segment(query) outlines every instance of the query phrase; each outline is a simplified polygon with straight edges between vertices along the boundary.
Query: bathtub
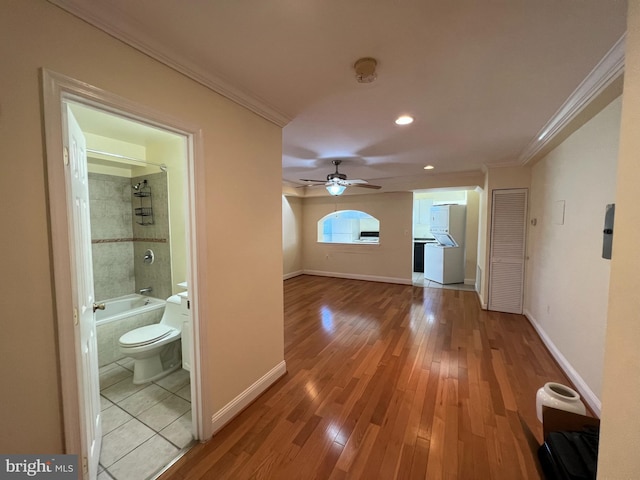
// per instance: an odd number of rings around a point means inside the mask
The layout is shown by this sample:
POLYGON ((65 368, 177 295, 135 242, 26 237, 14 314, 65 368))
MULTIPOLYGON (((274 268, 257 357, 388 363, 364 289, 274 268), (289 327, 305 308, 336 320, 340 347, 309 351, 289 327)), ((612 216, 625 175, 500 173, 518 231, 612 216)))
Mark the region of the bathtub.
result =
POLYGON ((124 334, 139 327, 159 323, 164 312, 165 300, 135 294, 131 294, 100 302, 105 304, 105 310, 96 310, 96 332, 98 352, 98 361, 100 367, 114 362, 124 358, 119 347, 119 338, 124 334))
POLYGON ((118 321, 128 317, 163 308, 166 302, 163 300, 136 294, 128 295, 107 300, 100 302, 105 304, 105 310, 97 310, 95 316, 96 322, 96 326, 118 321))

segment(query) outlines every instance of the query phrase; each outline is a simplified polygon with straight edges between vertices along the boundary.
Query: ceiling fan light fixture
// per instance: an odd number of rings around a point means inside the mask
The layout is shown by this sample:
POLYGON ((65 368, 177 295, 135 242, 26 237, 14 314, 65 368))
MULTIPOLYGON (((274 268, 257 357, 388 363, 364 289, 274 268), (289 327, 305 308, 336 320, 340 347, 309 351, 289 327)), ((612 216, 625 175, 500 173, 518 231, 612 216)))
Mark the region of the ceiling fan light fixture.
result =
POLYGON ((330 183, 332 184, 326 186, 327 191, 332 195, 334 196, 338 196, 342 194, 345 191, 346 187, 337 183, 330 183))
POLYGON ((398 125, 408 125, 414 122, 414 118, 408 115, 403 115, 398 117, 394 122, 398 125))
POLYGON ((369 57, 365 57, 355 61, 354 68, 356 72, 356 79, 358 83, 371 83, 377 79, 377 75, 375 69, 377 65, 377 61, 373 58, 369 57))

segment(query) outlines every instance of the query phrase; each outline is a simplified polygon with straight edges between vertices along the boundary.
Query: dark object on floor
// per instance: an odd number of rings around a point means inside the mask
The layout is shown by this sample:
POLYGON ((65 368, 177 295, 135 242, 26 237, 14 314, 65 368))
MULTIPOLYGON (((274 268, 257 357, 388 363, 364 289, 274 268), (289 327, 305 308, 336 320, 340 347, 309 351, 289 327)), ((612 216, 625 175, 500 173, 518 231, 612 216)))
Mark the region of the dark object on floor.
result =
MULTIPOLYGON (((545 426, 545 441, 538 451, 538 457, 547 480, 596 480, 596 475, 599 433, 599 426, 592 424, 594 419, 590 419, 578 428, 569 428, 557 431, 549 431, 548 426, 545 426)), ((588 417, 578 416, 584 419, 588 417)))

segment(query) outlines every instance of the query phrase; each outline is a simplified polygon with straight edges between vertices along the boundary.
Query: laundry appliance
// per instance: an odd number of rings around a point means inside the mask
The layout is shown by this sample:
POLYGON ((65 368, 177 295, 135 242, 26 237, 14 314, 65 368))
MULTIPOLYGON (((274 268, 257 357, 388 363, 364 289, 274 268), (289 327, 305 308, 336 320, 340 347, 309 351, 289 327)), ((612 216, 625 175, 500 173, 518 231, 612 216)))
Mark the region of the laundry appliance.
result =
POLYGON ((425 279, 444 284, 464 283, 465 255, 464 241, 465 237, 466 205, 452 205, 433 205, 430 210, 430 230, 437 243, 424 244, 424 275, 425 279))

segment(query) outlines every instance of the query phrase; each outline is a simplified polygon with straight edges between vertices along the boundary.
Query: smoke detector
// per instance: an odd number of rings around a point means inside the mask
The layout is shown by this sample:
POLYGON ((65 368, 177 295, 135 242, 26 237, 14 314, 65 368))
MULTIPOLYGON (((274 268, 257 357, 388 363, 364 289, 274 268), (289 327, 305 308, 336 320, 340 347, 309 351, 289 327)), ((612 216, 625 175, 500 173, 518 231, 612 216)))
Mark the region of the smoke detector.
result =
POLYGON ((377 79, 377 75, 375 69, 377 65, 377 61, 373 58, 365 57, 355 61, 354 68, 356 72, 356 80, 360 83, 370 83, 377 79))

